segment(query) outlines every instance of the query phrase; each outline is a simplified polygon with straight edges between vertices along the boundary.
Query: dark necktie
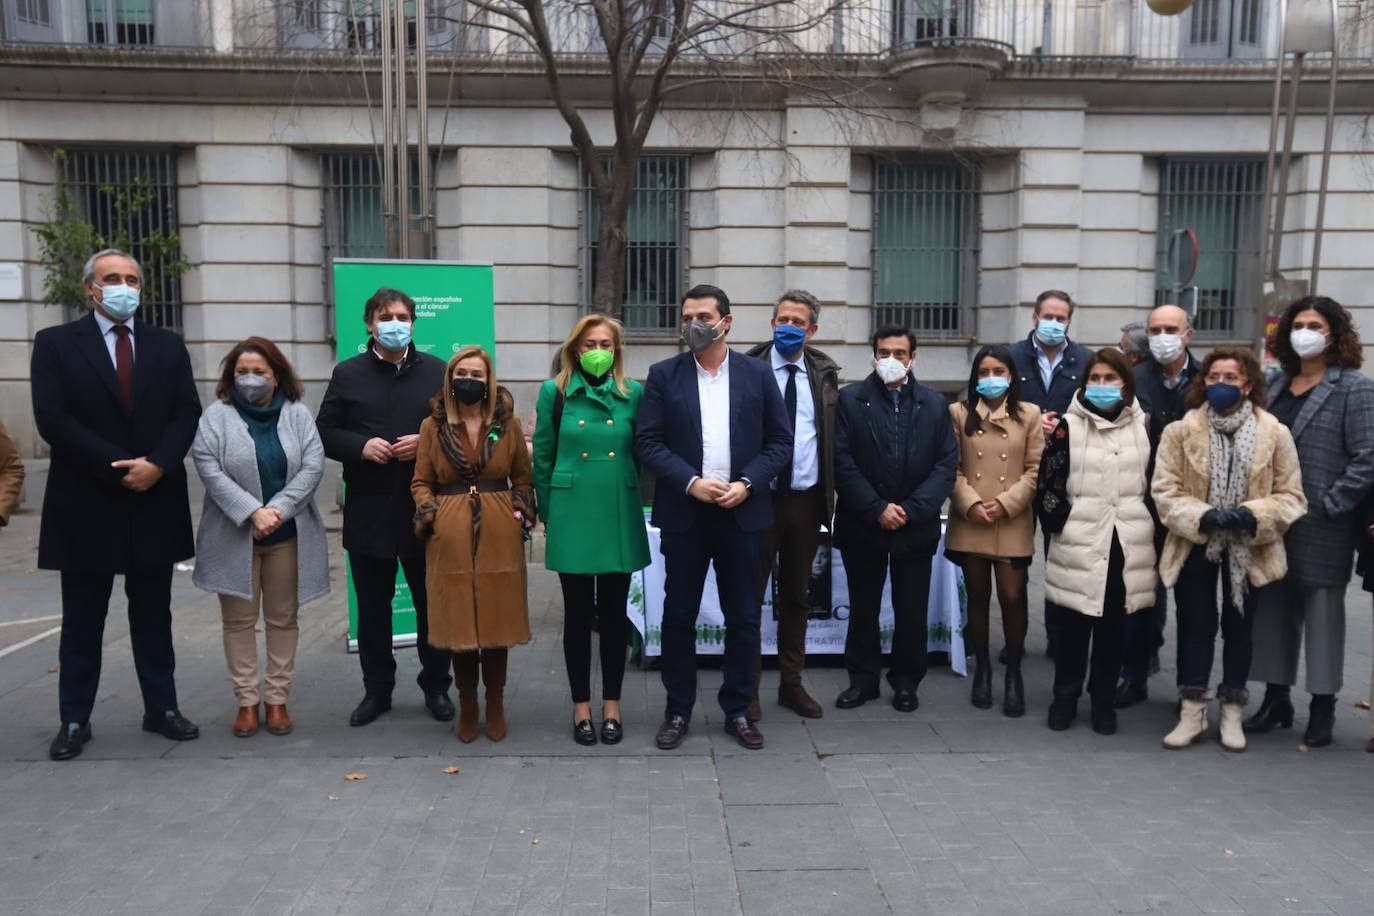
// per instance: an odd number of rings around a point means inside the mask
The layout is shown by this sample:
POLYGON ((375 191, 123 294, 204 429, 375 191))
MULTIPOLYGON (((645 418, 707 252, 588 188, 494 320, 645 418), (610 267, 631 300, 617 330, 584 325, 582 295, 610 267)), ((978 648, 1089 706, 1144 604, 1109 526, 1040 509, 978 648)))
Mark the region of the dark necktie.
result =
POLYGON ((123 325, 114 325, 113 330, 116 335, 115 353, 116 373, 121 395, 122 404, 126 409, 131 406, 133 391, 134 373, 133 350, 129 328, 123 325))
MULTIPOLYGON (((800 367, 790 364, 785 366, 788 373, 788 378, 785 386, 784 395, 785 410, 789 421, 789 426, 795 434, 797 403, 797 375, 800 367)), ((790 490, 793 468, 790 460, 783 470, 779 475, 777 487, 781 491, 790 490)))

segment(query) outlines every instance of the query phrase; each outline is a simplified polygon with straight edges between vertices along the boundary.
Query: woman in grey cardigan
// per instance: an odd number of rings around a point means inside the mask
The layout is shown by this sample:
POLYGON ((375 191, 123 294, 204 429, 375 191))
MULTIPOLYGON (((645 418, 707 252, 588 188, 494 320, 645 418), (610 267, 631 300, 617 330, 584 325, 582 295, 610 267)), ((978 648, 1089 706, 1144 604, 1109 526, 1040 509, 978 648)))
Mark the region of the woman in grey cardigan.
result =
POLYGON ((300 403, 301 387, 287 359, 271 341, 253 336, 235 346, 224 359, 216 392, 219 399, 203 412, 191 453, 207 491, 197 539, 196 586, 220 594, 226 662, 240 708, 232 729, 237 737, 249 737, 259 730, 260 685, 255 631, 260 605, 265 626, 267 663, 265 675, 266 727, 272 734, 285 735, 293 729, 285 704, 291 681, 298 636, 297 615, 299 605, 329 593, 328 561, 324 527, 313 497, 324 471, 324 453, 311 411, 300 403))
POLYGON ((1342 687, 1345 626, 1344 600, 1360 531, 1357 509, 1374 486, 1374 383, 1360 372, 1362 347, 1351 316, 1340 304, 1327 297, 1308 296, 1286 308, 1269 343, 1284 370, 1271 385, 1267 410, 1289 427, 1297 448, 1308 514, 1291 526, 1285 538, 1288 572, 1283 580, 1261 590, 1253 623, 1252 677, 1268 682, 1263 705, 1245 724, 1245 731, 1262 732, 1293 725, 1294 709, 1288 694, 1296 679, 1299 652, 1306 637, 1306 686, 1312 697, 1304 744, 1311 748, 1331 744, 1335 717, 1335 696, 1342 687))

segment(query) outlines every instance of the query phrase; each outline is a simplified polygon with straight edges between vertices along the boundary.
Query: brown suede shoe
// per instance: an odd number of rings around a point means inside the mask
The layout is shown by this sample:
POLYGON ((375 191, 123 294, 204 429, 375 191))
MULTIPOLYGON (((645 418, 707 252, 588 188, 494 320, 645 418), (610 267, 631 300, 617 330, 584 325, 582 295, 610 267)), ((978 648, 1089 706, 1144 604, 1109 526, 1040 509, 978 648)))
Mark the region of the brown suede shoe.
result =
POLYGON ((233 733, 236 737, 245 738, 256 734, 259 729, 259 708, 256 704, 252 706, 241 706, 233 724, 233 733))
POLYGON ((823 718, 823 709, 807 692, 801 684, 780 687, 778 694, 778 705, 791 710, 804 718, 823 718))
POLYGON ((266 728, 271 734, 280 736, 290 734, 294 727, 284 704, 273 704, 269 703, 265 705, 266 713, 266 728))

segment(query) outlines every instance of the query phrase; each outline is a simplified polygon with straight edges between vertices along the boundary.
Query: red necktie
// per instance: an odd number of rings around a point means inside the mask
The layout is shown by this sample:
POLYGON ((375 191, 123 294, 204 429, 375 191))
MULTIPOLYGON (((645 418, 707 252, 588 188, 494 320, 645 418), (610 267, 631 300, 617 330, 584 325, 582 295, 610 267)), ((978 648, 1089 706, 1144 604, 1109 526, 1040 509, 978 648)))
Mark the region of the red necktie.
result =
POLYGON ((113 330, 116 335, 115 354, 116 372, 121 394, 122 405, 127 409, 131 404, 132 400, 134 377, 133 350, 129 328, 123 325, 114 325, 113 330))

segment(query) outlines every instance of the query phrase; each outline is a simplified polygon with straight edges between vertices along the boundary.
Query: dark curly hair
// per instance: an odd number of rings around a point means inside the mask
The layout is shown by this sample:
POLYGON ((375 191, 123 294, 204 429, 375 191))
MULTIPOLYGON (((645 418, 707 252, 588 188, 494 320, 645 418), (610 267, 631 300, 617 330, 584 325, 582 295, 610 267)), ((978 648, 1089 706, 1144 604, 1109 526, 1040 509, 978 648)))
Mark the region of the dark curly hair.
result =
POLYGON ((1215 349, 1206 356, 1191 383, 1185 397, 1186 406, 1191 409, 1196 409, 1206 403, 1207 376, 1216 362, 1223 360, 1233 360, 1239 363, 1251 387, 1248 398, 1255 406, 1264 407, 1267 393, 1267 386, 1261 365, 1253 351, 1247 348, 1222 346, 1215 349))
POLYGON ((232 403, 237 363, 240 356, 246 353, 252 353, 263 357, 275 376, 278 388, 288 401, 298 401, 302 395, 302 386, 289 361, 273 342, 260 336, 252 336, 235 345, 222 360, 220 375, 215 392, 217 397, 225 403, 232 403))
POLYGON ((1357 369, 1363 364, 1362 346, 1352 316, 1338 301, 1325 296, 1306 296, 1286 308, 1267 342, 1268 349, 1273 353, 1289 377, 1300 373, 1302 360, 1292 348, 1290 340, 1293 323, 1297 315, 1306 310, 1316 310, 1330 326, 1330 341, 1325 356, 1328 365, 1357 369))

